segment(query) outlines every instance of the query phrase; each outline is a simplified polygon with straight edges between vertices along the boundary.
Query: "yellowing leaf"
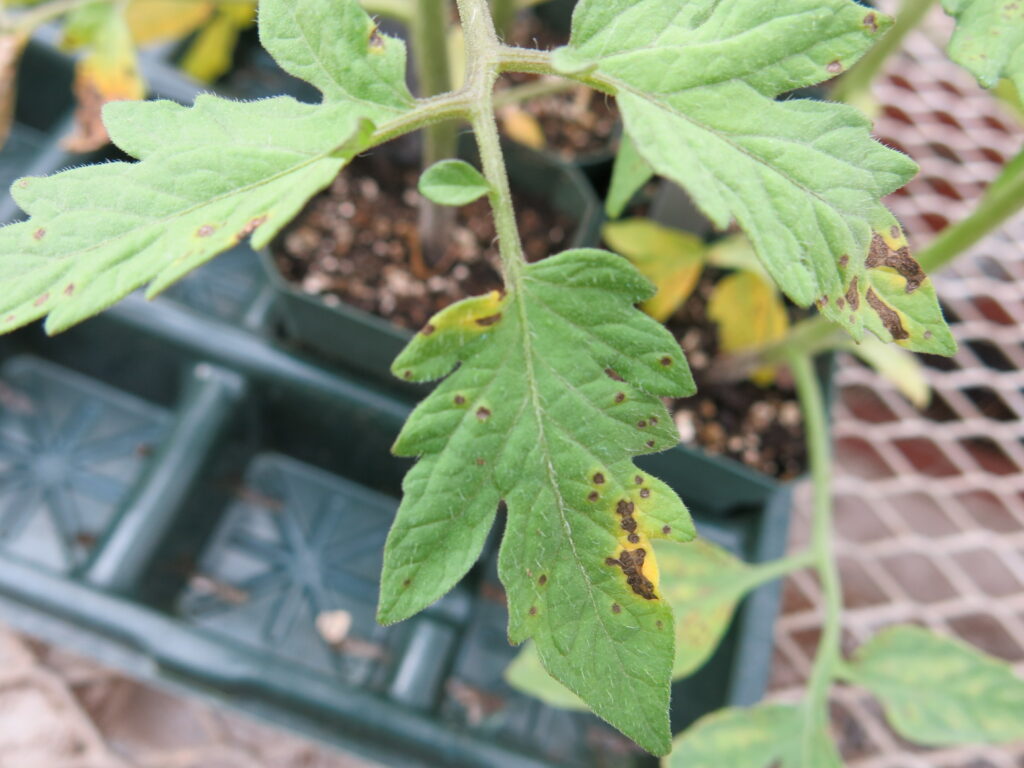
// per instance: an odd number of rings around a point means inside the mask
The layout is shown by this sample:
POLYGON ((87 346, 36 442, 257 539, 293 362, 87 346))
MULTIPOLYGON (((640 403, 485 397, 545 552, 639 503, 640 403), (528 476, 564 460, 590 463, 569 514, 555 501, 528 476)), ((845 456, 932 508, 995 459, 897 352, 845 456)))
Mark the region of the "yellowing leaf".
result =
POLYGON ((112 6, 103 6, 104 15, 95 17, 95 26, 91 31, 90 50, 76 65, 74 89, 78 104, 76 110, 76 128, 73 134, 64 141, 64 146, 71 151, 86 152, 95 150, 105 145, 110 140, 101 118, 102 107, 112 101, 142 99, 147 92, 139 70, 130 32, 118 9, 112 6))
POLYGON ((519 143, 534 149, 545 149, 547 142, 543 130, 537 119, 516 105, 511 105, 502 109, 499 114, 503 130, 508 137, 519 143))
POLYGON ((180 39, 192 33, 211 17, 215 5, 209 0, 131 0, 125 10, 125 18, 133 40, 138 45, 145 45, 157 42, 180 39))
MULTIPOLYGON (((758 274, 751 272, 738 272, 723 279, 717 284, 708 305, 708 316, 718 324, 719 344, 723 352, 734 353, 757 348, 782 338, 788 329, 788 318, 781 298, 774 287, 758 274)), ((760 386, 767 386, 774 380, 775 366, 768 366, 755 371, 750 378, 760 386)))
POLYGON ((231 67, 240 32, 252 24, 255 18, 255 7, 250 3, 239 3, 222 6, 211 22, 205 26, 195 39, 182 59, 181 69, 201 82, 213 82, 225 74, 231 67))
POLYGON ((683 304, 695 288, 704 266, 706 247, 701 239, 689 233, 663 226, 647 219, 633 218, 607 224, 603 229, 603 237, 612 249, 629 259, 642 274, 654 283, 657 289, 655 296, 643 303, 640 308, 662 323, 683 304))

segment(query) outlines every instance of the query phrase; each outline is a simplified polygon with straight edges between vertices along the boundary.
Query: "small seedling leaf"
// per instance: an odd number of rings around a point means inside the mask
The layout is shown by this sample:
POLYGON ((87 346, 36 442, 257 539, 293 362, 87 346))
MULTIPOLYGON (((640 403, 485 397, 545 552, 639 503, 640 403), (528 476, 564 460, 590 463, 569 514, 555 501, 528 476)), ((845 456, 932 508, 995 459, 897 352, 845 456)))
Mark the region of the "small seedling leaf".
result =
POLYGON ((849 680, 870 690, 882 703, 890 723, 897 732, 909 741, 932 747, 978 743, 1006 743, 1024 740, 1024 681, 1015 675, 1009 665, 957 640, 940 636, 918 626, 899 626, 882 631, 860 648, 847 668, 849 680))
POLYGON ((393 448, 398 455, 420 457, 405 479, 403 500, 386 546, 378 618, 385 623, 397 622, 423 609, 453 587, 477 559, 500 504, 508 518, 498 569, 508 595, 510 640, 516 644, 533 637, 544 667, 597 713, 649 751, 664 755, 669 749, 667 710, 673 655, 672 611, 660 591, 653 539, 691 540, 695 533, 685 506, 668 486, 634 467, 633 456, 669 449, 679 440, 661 397, 691 395, 694 383, 678 343, 662 326, 633 306, 652 295, 653 287, 622 257, 603 251, 577 249, 527 266, 518 287, 503 297, 498 292, 457 303, 435 316, 395 361, 392 369, 401 378, 418 382, 447 376, 414 411, 393 448), (623 686, 629 687, 629 706, 623 705, 623 686))
MULTIPOLYGON (((783 301, 773 284, 756 272, 738 272, 722 278, 716 285, 708 303, 708 317, 716 323, 720 349, 727 353, 737 353, 757 349, 784 338, 789 327, 788 315, 783 301)), ((751 373, 751 379, 760 386, 769 386, 775 379, 775 366, 765 366, 751 373)))
POLYGON ((661 225, 648 219, 636 218, 609 223, 603 229, 603 238, 612 249, 629 259, 639 271, 656 286, 656 295, 641 305, 643 310, 659 321, 664 322, 685 302, 696 286, 704 267, 706 247, 701 239, 689 233, 661 225))
POLYGON ((948 47, 951 58, 971 72, 984 88, 994 88, 1003 77, 1012 79, 1019 93, 1024 93, 1024 5, 1017 0, 941 0, 944 10, 956 19, 957 25, 948 47))
POLYGON ((419 182, 419 191, 426 198, 440 205, 459 206, 468 204, 488 194, 490 190, 489 184, 480 172, 467 162, 460 160, 442 160, 429 167, 421 176, 419 182))
POLYGON ((756 0, 698 0, 681 6, 677 0, 581 0, 575 11, 570 45, 553 52, 555 63, 564 73, 587 77, 615 95, 629 136, 642 157, 659 173, 684 187, 704 214, 722 231, 736 221, 749 237, 772 279, 794 302, 804 307, 819 300, 825 313, 860 339, 865 327, 911 349, 949 354, 953 347, 930 283, 915 280, 898 284, 871 274, 866 264, 876 235, 889 239, 894 220, 879 201, 914 176, 915 163, 871 139, 870 122, 852 107, 802 99, 776 100, 780 94, 833 77, 858 59, 892 23, 885 16, 850 0, 792 0, 781 14, 777 5, 756 0), (840 311, 835 304, 857 279, 861 298, 877 280, 888 290, 875 285, 871 301, 861 301, 859 311, 840 311))

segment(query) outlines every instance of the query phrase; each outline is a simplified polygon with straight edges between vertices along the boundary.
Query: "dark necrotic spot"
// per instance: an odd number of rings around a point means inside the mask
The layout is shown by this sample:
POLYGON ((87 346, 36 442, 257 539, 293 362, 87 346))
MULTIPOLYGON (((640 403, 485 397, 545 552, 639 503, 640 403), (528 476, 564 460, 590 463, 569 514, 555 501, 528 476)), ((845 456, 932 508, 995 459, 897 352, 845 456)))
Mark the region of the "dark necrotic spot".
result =
POLYGON ((880 235, 875 233, 872 239, 871 247, 865 263, 867 268, 884 267, 892 268, 906 280, 905 293, 911 293, 918 289, 926 279, 926 275, 918 263, 911 255, 907 247, 902 247, 897 250, 892 250, 880 235))
POLYGON ((837 306, 838 306, 840 310, 845 309, 846 301, 844 297, 839 297, 837 300, 837 306))
POLYGON ((641 489, 639 495, 643 498, 648 498, 650 495, 650 490, 646 488, 642 488, 644 489, 641 489))
POLYGON ((50 294, 47 292, 38 297, 33 303, 36 307, 40 306, 50 299, 50 294))
POLYGON ((546 584, 547 580, 547 576, 542 574, 538 579, 538 583, 542 586, 546 584))
POLYGON ((667 367, 673 364, 672 358, 668 356, 665 356, 660 359, 660 364, 667 367))
POLYGON ((849 260, 849 256, 845 254, 840 257, 839 262, 839 266, 844 269, 847 267, 849 260))
POLYGON ((531 606, 529 610, 529 616, 533 616, 537 614, 537 610, 536 606, 531 606))
POLYGON ((637 423, 637 427, 641 429, 646 428, 647 426, 647 422, 643 420, 642 420, 637 423))
POLYGON ((901 340, 909 338, 909 334, 904 328, 897 312, 890 307, 878 297, 873 288, 869 288, 866 295, 867 302, 879 317, 883 325, 889 332, 892 336, 894 340, 901 340))
POLYGON ((432 324, 428 322, 421 330, 421 335, 428 336, 432 334, 436 331, 436 327, 432 324))
POLYGON ((486 460, 484 458, 480 458, 478 457, 475 461, 478 466, 483 466, 486 464, 486 460))
POLYGON ((646 442, 646 446, 650 448, 652 448, 656 445, 654 440, 650 440, 646 442))
POLYGON ((604 370, 605 375, 615 381, 623 382, 624 380, 615 370, 609 367, 604 370))
POLYGON ((624 392, 620 392, 618 393, 617 393, 615 397, 615 401, 616 403, 620 403, 624 401, 626 397, 624 392))
POLYGON ((643 482, 643 477, 639 475, 635 476, 634 481, 637 485, 641 485, 643 482))
POLYGON ((456 394, 454 398, 454 403, 457 405, 461 405, 465 404, 466 400, 464 396, 460 394, 456 394))
POLYGON ((34 240, 41 240, 46 234, 45 228, 39 227, 33 234, 34 240))
POLYGON ((623 572, 627 579, 627 583, 635 593, 647 599, 657 599, 654 593, 654 584, 644 576, 642 570, 646 555, 646 551, 642 547, 634 550, 622 549, 618 559, 612 558, 606 558, 606 564, 612 566, 618 566, 623 572))
POLYGON ((652 416, 649 418, 649 422, 652 426, 657 425, 658 421, 658 419, 656 416, 652 416))
POLYGON ((588 494, 587 499, 588 501, 593 502, 597 501, 599 498, 599 494, 595 491, 593 491, 588 494))
POLYGON ((412 370, 407 370, 403 372, 403 378, 407 380, 411 379, 413 374, 412 370))
POLYGON ((380 35, 379 30, 375 25, 371 30, 369 35, 368 42, 371 49, 380 49, 384 47, 385 42, 384 38, 380 35))
POLYGON ((411 584, 411 579, 405 579, 403 582, 403 586, 406 587, 410 586, 411 584))
POLYGON ((846 301, 849 305, 850 309, 855 312, 859 309, 859 302, 860 300, 858 284, 858 277, 854 276, 851 281, 845 296, 846 301))
POLYGON ((612 612, 616 614, 618 614, 621 612, 621 608, 617 603, 613 603, 611 607, 612 612))
POLYGON ((662 529, 662 533, 666 535, 670 534, 671 532, 671 527, 667 525, 664 525, 662 529))
POLYGON ((863 22, 865 26, 873 32, 877 32, 879 28, 877 21, 877 17, 875 13, 869 13, 864 17, 863 22))
POLYGON ((627 537, 630 542, 636 544, 634 543, 639 543, 640 539, 638 535, 635 533, 630 533, 628 537, 627 537))
POLYGON ((616 511, 618 515, 625 517, 633 514, 635 507, 633 503, 627 500, 620 500, 617 505, 616 511))
POLYGON ((203 238, 211 236, 216 230, 214 226, 209 224, 205 224, 198 229, 196 233, 197 237, 203 238))
POLYGON ((490 316, 475 319, 476 324, 483 327, 487 327, 498 323, 502 317, 501 312, 490 316))
POLYGON ((492 411, 485 407, 481 406, 476 412, 476 417, 481 421, 485 421, 492 415, 492 411))
POLYGON ((659 621, 656 621, 656 626, 659 630, 663 628, 663 623, 661 620, 657 620, 659 621))
POLYGON ((75 283, 69 283, 65 288, 63 292, 65 296, 69 296, 69 297, 73 295, 75 291, 75 283))
POLYGON ((602 484, 605 482, 605 478, 602 473, 598 472, 593 475, 593 482, 596 484, 602 484))
POLYGON ((843 69, 842 63, 838 60, 833 60, 827 64, 826 68, 829 73, 834 74, 839 74, 843 69))

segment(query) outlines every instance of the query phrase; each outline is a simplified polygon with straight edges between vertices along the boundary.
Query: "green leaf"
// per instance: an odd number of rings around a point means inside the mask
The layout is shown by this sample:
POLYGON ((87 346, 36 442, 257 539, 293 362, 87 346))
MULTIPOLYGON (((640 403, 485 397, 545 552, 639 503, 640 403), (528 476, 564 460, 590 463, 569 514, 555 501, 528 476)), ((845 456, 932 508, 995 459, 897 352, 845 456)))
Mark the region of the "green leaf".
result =
POLYGON ((893 728, 906 739, 927 746, 942 746, 975 743, 1004 743, 1024 740, 1024 681, 1015 676, 1010 666, 959 641, 938 636, 917 626, 901 626, 885 630, 858 649, 844 676, 851 682, 864 686, 880 699, 893 728))
POLYGON ((654 170, 638 151, 635 145, 628 135, 624 135, 621 140, 619 149, 615 159, 610 184, 605 203, 607 217, 614 219, 619 217, 642 187, 654 176, 654 170))
POLYGON ((721 710, 704 717, 677 738, 670 757, 663 762, 666 768, 816 768, 841 768, 842 764, 835 747, 825 732, 816 733, 809 741, 809 755, 801 754, 802 734, 805 724, 803 711, 797 707, 765 704, 749 709, 730 708, 721 710))
POLYGON ((397 622, 424 608, 449 590, 476 560, 500 503, 509 510, 498 570, 509 596, 509 639, 517 644, 533 636, 545 668, 599 714, 647 749, 663 755, 669 748, 667 713, 673 646, 671 609, 658 591, 658 570, 650 539, 689 540, 695 535, 690 517, 675 493, 662 482, 636 469, 631 457, 670 448, 679 441, 661 397, 692 394, 693 381, 679 345, 665 329, 633 306, 652 294, 651 285, 622 258, 603 251, 579 249, 528 266, 505 297, 496 292, 457 303, 434 317, 393 364, 397 376, 415 382, 448 376, 413 413, 394 446, 397 455, 421 457, 405 478, 403 500, 386 546, 378 618, 385 623, 397 622), (629 688, 628 706, 623 705, 623 686, 629 688))
POLYGON ((0 229, 0 332, 7 332, 48 314, 47 331, 58 332, 96 313, 148 282, 150 297, 216 255, 252 235, 253 247, 262 247, 300 211, 308 199, 331 182, 352 156, 365 147, 372 121, 397 114, 395 93, 404 90, 404 69, 390 90, 382 89, 383 74, 369 84, 364 71, 403 56, 398 42, 365 41, 361 50, 331 38, 340 20, 362 19, 360 29, 372 24, 354 0, 306 0, 301 3, 267 0, 261 4, 262 33, 287 68, 305 71, 295 63, 308 56, 328 63, 339 48, 350 57, 328 82, 309 71, 325 91, 323 105, 305 105, 285 97, 242 103, 201 95, 191 109, 165 101, 109 104, 103 119, 115 144, 142 162, 116 162, 74 169, 46 178, 26 178, 15 183, 12 193, 31 219, 0 229), (317 22, 325 24, 315 45, 294 30, 315 28, 317 22), (385 102, 373 101, 381 91, 385 102))
MULTIPOLYGON (((850 0, 792 0, 781 14, 778 5, 754 0, 694 0, 681 6, 678 0, 581 0, 575 11, 570 45, 554 52, 556 66, 615 94, 628 134, 644 159, 658 172, 684 187, 707 217, 724 231, 734 219, 744 229, 773 280, 801 307, 820 300, 824 312, 859 340, 865 327, 915 350, 949 353, 954 347, 931 287, 914 273, 894 290, 888 275, 866 275, 891 269, 895 256, 879 267, 868 263, 875 233, 887 239, 894 220, 879 200, 905 183, 917 169, 911 160, 873 141, 868 120, 851 107, 799 99, 776 101, 777 95, 833 76, 853 63, 891 24, 889 19, 850 0), (836 305, 854 283, 862 301, 846 311, 836 305)), ((897 267, 910 274, 909 254, 897 267)))
POLYGON ((423 172, 419 181, 419 190, 424 197, 440 205, 459 206, 468 204, 488 194, 491 188, 488 182, 476 168, 462 160, 443 160, 436 163, 423 172))
MULTIPOLYGON (((721 350, 727 353, 736 353, 760 348, 785 337, 789 324, 786 308, 774 285, 756 272, 741 271, 724 277, 716 285, 709 300, 707 312, 709 318, 717 324, 717 333, 721 350)), ((769 386, 775 379, 775 366, 765 366, 751 373, 751 380, 760 386, 769 386)))
POLYGON ((873 337, 866 337, 858 344, 850 344, 846 349, 869 365, 893 385, 916 407, 920 409, 926 408, 931 398, 931 390, 926 376, 924 364, 914 354, 898 347, 884 343, 873 337))
POLYGON ((610 247, 630 260, 637 269, 656 286, 656 295, 641 305, 642 309, 660 322, 667 320, 686 300, 695 288, 704 269, 706 246, 701 239, 692 234, 664 226, 647 219, 633 218, 605 224, 602 231, 603 238, 610 247))
MULTIPOLYGON (((676 643, 672 679, 677 680, 688 676, 703 666, 717 648, 731 621, 739 600, 752 586, 751 569, 724 549, 704 540, 698 540, 684 545, 667 542, 656 542, 655 548, 661 580, 662 596, 672 608, 676 643)), ((533 643, 527 643, 506 671, 505 678, 513 687, 550 705, 567 709, 587 710, 582 700, 551 677, 544 668, 533 643)))
POLYGON ((1024 92, 1024 8, 1018 0, 941 0, 944 10, 956 19, 957 25, 948 48, 951 58, 974 74, 984 88, 994 88, 1002 76, 1012 79, 1019 92, 1024 92))

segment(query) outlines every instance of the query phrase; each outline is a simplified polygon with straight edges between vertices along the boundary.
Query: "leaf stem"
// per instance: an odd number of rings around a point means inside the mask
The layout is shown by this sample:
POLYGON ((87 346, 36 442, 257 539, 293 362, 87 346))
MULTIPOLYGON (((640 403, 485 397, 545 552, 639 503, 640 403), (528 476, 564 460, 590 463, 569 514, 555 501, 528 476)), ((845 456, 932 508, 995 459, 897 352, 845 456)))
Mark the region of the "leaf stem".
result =
POLYGON ((904 0, 892 27, 868 53, 855 64, 836 84, 831 95, 833 99, 859 105, 869 98, 871 85, 892 54, 898 50, 907 33, 916 28, 936 0, 904 0))
POLYGON ((494 110, 493 88, 499 73, 499 51, 503 48, 498 40, 487 0, 457 0, 466 40, 467 60, 466 90, 477 97, 472 103, 471 122, 479 150, 482 168, 490 186, 489 198, 494 217, 505 281, 510 291, 517 289, 526 262, 519 235, 507 172, 494 110))
POLYGON ((804 417, 813 487, 813 524, 811 548, 822 588, 824 603, 824 617, 823 628, 805 702, 807 718, 802 741, 803 765, 810 765, 814 737, 828 722, 828 690, 835 678, 841 651, 841 622, 843 606, 840 578, 835 558, 833 538, 833 513, 831 497, 831 445, 823 394, 810 356, 801 352, 793 353, 789 359, 804 417))

